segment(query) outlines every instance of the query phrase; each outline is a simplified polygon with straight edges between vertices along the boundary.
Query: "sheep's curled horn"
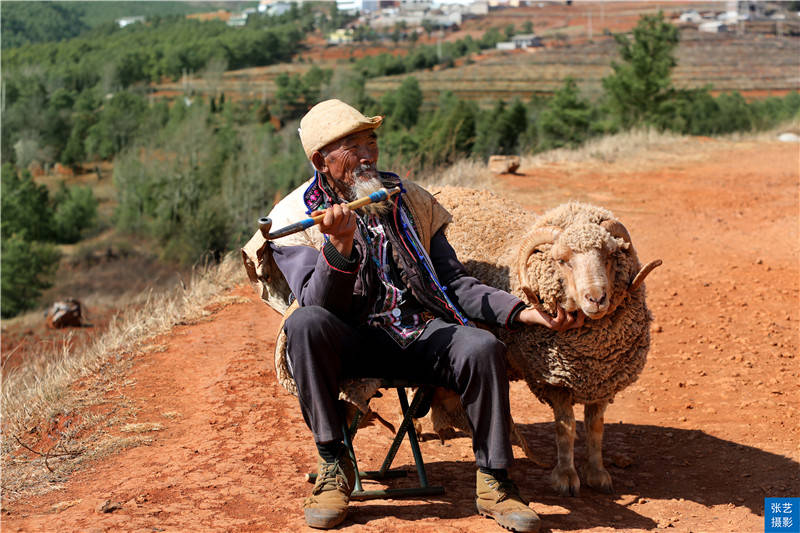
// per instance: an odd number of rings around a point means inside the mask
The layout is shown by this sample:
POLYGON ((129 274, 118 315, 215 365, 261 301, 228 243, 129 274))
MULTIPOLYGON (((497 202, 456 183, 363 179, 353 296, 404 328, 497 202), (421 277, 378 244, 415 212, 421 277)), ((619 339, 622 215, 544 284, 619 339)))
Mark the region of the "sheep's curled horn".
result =
MULTIPOLYGON (((662 264, 662 260, 658 259, 649 262, 643 266, 630 283, 627 289, 630 293, 637 289, 651 271, 662 264)), ((621 222, 614 220, 605 220, 600 225, 607 230, 613 237, 622 238, 624 242, 631 244, 631 239, 627 230, 621 222)))
MULTIPOLYGON (((527 261, 537 248, 543 244, 555 242, 562 230, 555 226, 546 226, 535 231, 523 242, 518 255, 517 271, 521 289, 531 302, 532 306, 541 312, 545 312, 537 294, 533 290, 530 285, 527 274, 527 261)), ((620 238, 630 246, 631 240, 629 233, 623 224, 616 220, 605 220, 600 225, 616 238, 620 238)), ((637 289, 651 271, 662 264, 662 260, 658 259, 649 262, 640 269, 627 288, 629 292, 637 289)))
POLYGON ((537 248, 543 244, 549 243, 553 243, 560 233, 562 229, 555 226, 546 226, 535 231, 524 241, 520 248, 518 256, 517 271, 521 289, 528 298, 532 306, 542 313, 546 312, 543 307, 536 292, 534 292, 530 285, 527 274, 527 261, 537 248))
POLYGON ((622 223, 616 220, 604 220, 600 225, 609 232, 613 236, 611 237, 620 238, 629 245, 631 244, 631 239, 629 233, 625 227, 622 223))

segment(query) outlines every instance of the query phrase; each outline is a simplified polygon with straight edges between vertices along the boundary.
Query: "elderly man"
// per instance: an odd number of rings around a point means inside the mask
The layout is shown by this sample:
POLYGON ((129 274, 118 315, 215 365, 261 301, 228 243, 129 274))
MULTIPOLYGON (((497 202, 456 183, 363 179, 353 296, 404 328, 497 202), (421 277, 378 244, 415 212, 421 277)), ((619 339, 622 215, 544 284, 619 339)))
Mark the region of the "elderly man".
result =
POLYGON ((509 478, 507 470, 511 465, 509 390, 506 371, 505 346, 490 332, 470 326, 469 319, 504 327, 538 324, 560 330, 581 324, 561 310, 556 318, 541 314, 512 295, 483 284, 468 275, 445 237, 444 229, 451 217, 428 192, 396 175, 377 171, 378 149, 376 131, 383 117, 367 117, 340 100, 328 100, 313 107, 300 122, 300 139, 316 172, 304 189, 289 195, 280 203, 302 201, 306 214, 325 214, 319 229, 326 239, 321 248, 271 244, 274 259, 300 306, 286 319, 287 353, 304 420, 313 434, 319 454, 319 473, 311 495, 304 503, 305 520, 311 527, 329 529, 344 521, 354 480, 354 466, 343 444, 342 415, 337 399, 340 380, 355 377, 402 378, 449 387, 459 394, 473 431, 473 447, 477 468, 477 511, 516 531, 537 531, 540 521, 509 478), (401 186, 402 193, 385 202, 356 213, 343 204, 383 187, 401 186))

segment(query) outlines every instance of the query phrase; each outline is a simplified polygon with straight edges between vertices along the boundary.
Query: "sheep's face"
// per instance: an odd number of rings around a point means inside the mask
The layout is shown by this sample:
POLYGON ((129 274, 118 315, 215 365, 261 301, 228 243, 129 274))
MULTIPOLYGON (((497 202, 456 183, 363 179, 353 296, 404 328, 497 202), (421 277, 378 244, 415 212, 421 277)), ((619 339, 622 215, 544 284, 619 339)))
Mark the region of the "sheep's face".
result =
POLYGON ((599 226, 593 224, 568 229, 560 235, 551 249, 551 256, 556 263, 561 276, 566 298, 562 305, 567 312, 579 309, 590 319, 600 319, 608 312, 613 291, 613 255, 619 248, 618 242, 599 226))

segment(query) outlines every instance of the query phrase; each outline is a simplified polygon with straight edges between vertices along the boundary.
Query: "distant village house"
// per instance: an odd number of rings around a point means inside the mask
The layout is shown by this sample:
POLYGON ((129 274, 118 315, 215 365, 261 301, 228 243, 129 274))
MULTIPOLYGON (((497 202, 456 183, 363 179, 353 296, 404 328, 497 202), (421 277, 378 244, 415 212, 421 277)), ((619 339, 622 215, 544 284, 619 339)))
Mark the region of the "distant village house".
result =
POLYGON ((119 28, 123 28, 131 24, 145 21, 145 16, 128 16, 130 17, 125 17, 117 19, 116 18, 116 22, 119 28))
POLYGON ((342 44, 349 44, 353 42, 353 31, 350 29, 345 29, 341 28, 343 29, 338 29, 332 32, 327 35, 327 43, 335 45, 342 44))
POLYGON ((504 50, 525 49, 531 47, 539 47, 543 46, 540 38, 534 34, 519 34, 513 36, 510 41, 497 43, 496 48, 500 50, 504 50))

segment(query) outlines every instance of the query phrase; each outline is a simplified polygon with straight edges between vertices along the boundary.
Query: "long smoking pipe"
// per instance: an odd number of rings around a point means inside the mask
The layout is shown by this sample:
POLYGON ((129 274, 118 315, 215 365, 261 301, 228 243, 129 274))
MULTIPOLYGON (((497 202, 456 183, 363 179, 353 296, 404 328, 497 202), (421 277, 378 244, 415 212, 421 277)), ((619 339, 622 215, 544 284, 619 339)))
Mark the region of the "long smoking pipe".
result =
MULTIPOLYGON (((302 220, 279 229, 271 233, 272 220, 268 217, 262 217, 258 219, 259 228, 264 238, 268 240, 272 240, 287 236, 304 230, 320 223, 324 219, 324 213, 319 215, 302 220)), ((369 204, 382 202, 401 191, 400 187, 395 187, 390 189, 382 188, 368 195, 355 200, 346 205, 350 210, 354 210, 369 204)))

